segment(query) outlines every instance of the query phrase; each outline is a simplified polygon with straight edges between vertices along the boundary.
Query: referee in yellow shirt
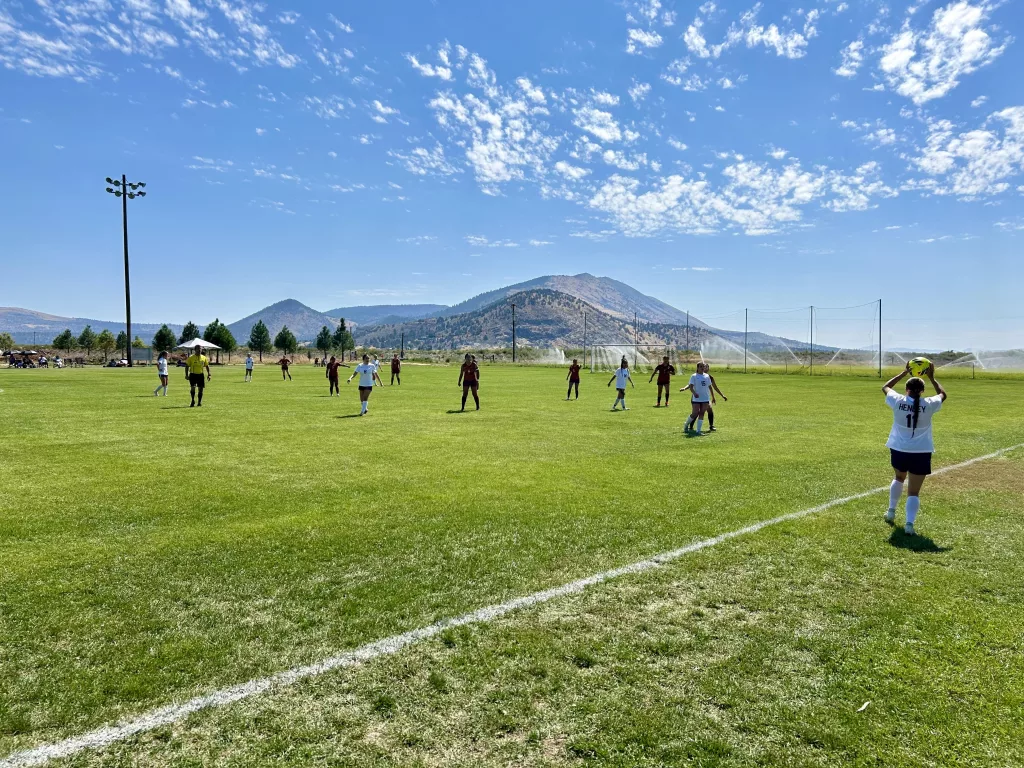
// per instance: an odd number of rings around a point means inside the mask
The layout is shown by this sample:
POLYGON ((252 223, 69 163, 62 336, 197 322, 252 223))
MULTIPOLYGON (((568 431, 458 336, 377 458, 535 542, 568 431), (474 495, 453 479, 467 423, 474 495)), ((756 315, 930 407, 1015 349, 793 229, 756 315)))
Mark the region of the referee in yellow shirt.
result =
POLYGON ((196 406, 196 391, 198 387, 198 404, 201 408, 205 384, 211 377, 208 358, 203 354, 201 347, 196 347, 186 361, 186 376, 190 385, 190 392, 192 401, 190 407, 196 406), (204 368, 207 373, 204 378, 204 368))

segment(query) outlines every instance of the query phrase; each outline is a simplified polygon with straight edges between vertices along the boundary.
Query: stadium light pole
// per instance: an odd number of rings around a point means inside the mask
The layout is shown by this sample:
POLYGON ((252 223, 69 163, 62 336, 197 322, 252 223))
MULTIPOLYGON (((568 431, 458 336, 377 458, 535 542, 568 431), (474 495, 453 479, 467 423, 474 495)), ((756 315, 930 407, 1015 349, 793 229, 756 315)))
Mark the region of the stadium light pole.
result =
POLYGON ((638 366, 638 323, 637 314, 638 313, 634 312, 634 368, 638 366))
POLYGON ((688 310, 686 312, 686 351, 687 357, 690 350, 690 314, 688 310))
POLYGON ((126 358, 129 368, 133 365, 131 344, 132 340, 131 325, 130 298, 129 263, 128 242, 127 203, 129 198, 146 197, 145 182, 131 183, 127 182, 126 176, 122 175, 120 181, 107 176, 105 180, 108 185, 105 191, 122 199, 123 238, 125 283, 126 313, 126 331, 128 339, 126 346, 126 358))
POLYGON ((516 361, 516 332, 515 311, 516 307, 515 303, 511 303, 512 315, 512 360, 514 364, 516 361))

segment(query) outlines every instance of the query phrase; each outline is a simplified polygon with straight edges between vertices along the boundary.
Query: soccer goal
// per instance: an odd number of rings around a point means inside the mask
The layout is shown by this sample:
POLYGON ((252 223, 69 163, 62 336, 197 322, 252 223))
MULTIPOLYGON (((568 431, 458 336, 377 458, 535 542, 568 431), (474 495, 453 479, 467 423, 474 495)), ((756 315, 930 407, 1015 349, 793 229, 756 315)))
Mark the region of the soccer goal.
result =
POLYGON ((671 363, 676 364, 676 351, 674 345, 656 344, 633 344, 594 344, 589 347, 591 373, 602 372, 610 372, 620 367, 623 357, 627 360, 631 369, 636 372, 649 372, 660 363, 664 356, 668 356, 671 363))

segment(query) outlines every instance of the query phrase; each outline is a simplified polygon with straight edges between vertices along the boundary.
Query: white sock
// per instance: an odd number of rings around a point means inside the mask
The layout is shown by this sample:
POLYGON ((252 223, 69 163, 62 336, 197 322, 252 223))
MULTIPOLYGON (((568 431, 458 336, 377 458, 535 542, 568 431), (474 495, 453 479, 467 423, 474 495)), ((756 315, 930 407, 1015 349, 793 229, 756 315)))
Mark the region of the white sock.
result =
POLYGON ((367 412, 368 408, 368 402, 364 400, 361 404, 361 408, 363 413, 367 412))
POLYGON ((703 419, 698 419, 696 423, 696 430, 697 434, 701 434, 702 432, 703 419))
POLYGON ((903 482, 894 479, 890 487, 889 508, 891 510, 895 510, 898 506, 899 502, 901 498, 904 486, 903 482))
POLYGON ((917 514, 920 508, 920 498, 917 496, 908 496, 906 503, 906 523, 913 525, 916 520, 917 514))

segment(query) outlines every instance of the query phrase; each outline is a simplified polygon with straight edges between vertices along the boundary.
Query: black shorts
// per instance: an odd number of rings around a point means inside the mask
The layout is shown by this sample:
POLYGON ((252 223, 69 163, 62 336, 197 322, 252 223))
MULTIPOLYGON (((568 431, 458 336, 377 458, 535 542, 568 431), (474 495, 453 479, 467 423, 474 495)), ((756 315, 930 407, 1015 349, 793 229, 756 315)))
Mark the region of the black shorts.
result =
POLYGON ((626 395, 626 391, 624 388, 620 389, 617 388, 617 393, 619 397, 620 398, 624 399, 626 395))
POLYGON ((205 387, 205 383, 206 379, 203 373, 190 373, 188 379, 191 386, 197 387, 201 389, 205 387))
POLYGON ((373 388, 372 386, 359 386, 359 391, 362 392, 372 392, 373 388))
POLYGON ((477 390, 480 384, 476 381, 464 381, 463 386, 464 390, 477 390))
POLYGON ((905 472, 916 475, 926 476, 932 473, 931 463, 932 453, 909 453, 890 449, 891 453, 891 465, 896 471, 905 472))

